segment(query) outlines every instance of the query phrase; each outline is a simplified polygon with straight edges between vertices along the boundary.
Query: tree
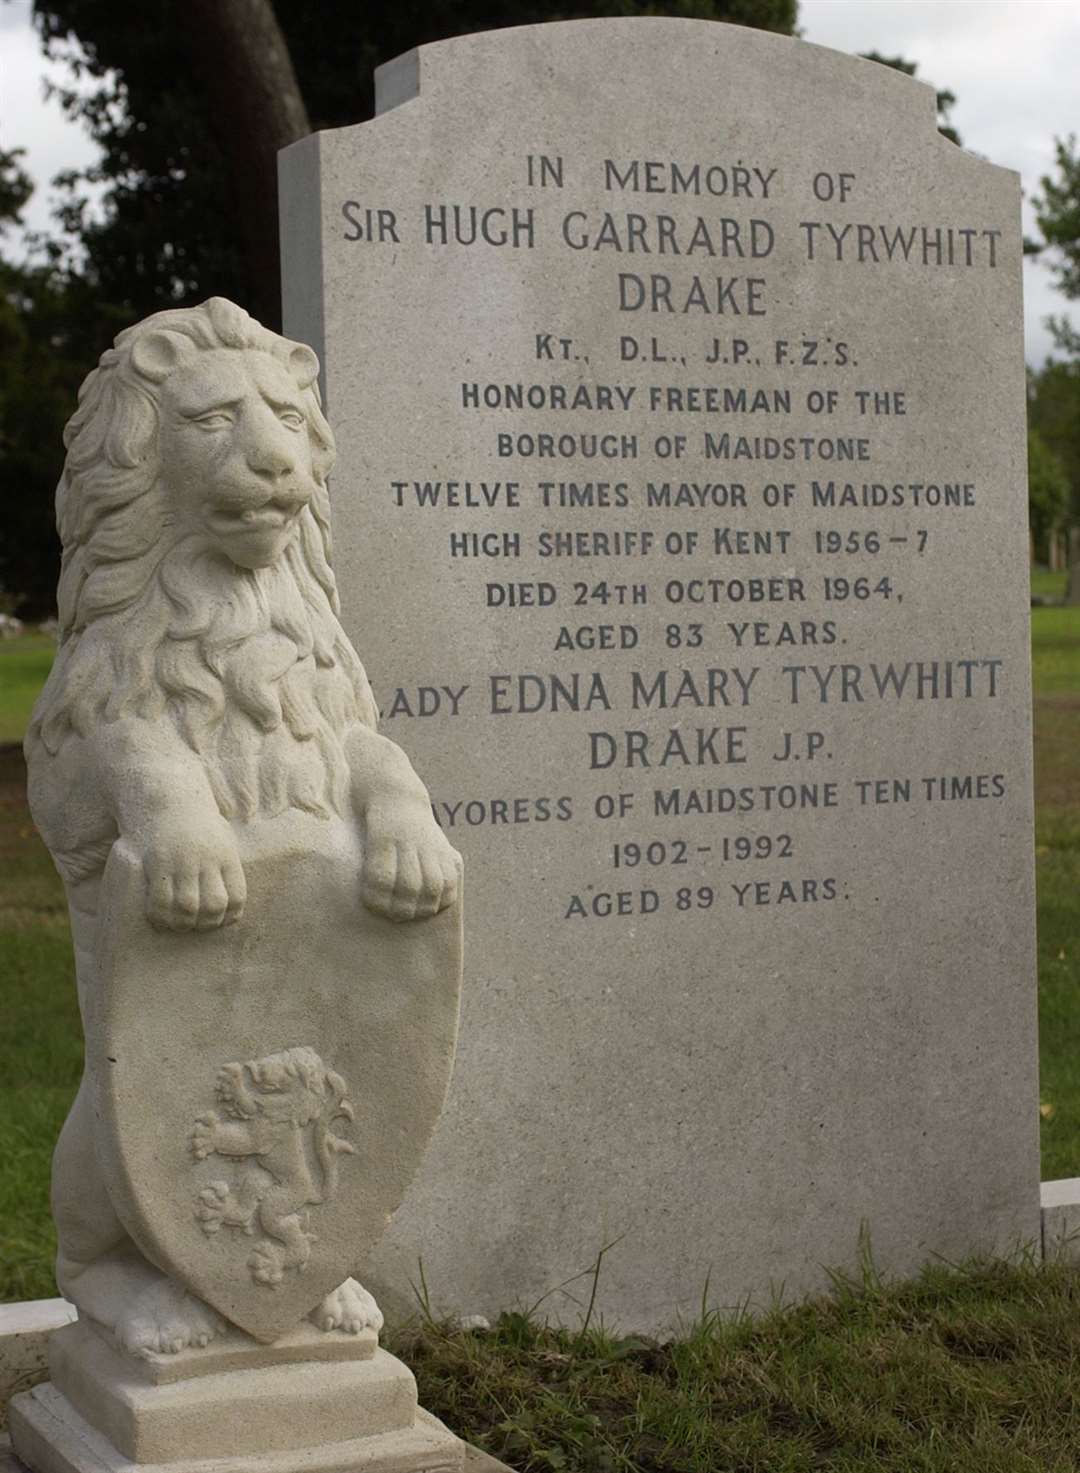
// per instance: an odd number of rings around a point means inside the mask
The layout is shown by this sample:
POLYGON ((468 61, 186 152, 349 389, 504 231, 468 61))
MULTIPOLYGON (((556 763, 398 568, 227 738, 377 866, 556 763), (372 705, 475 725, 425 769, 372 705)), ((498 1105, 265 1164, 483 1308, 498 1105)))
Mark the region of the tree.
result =
POLYGON ((1050 361, 1039 371, 1030 373, 1028 396, 1029 423, 1048 451, 1061 464, 1067 486, 1066 503, 1060 521, 1070 532, 1070 573, 1067 602, 1080 604, 1080 559, 1077 555, 1080 523, 1080 358, 1067 362, 1050 361))
MULTIPOLYGON (((1030 254, 1049 253, 1048 264, 1059 289, 1067 299, 1080 299, 1080 160, 1075 134, 1065 139, 1055 139, 1055 159, 1057 178, 1046 174, 1040 181, 1042 193, 1032 199, 1042 239, 1025 241, 1025 250, 1030 254)), ((1057 344, 1069 357, 1080 358, 1080 333, 1064 318, 1051 317, 1048 322, 1057 344)))
POLYGON ((1069 503, 1070 485, 1068 476, 1060 459, 1047 445, 1037 430, 1032 427, 1028 433, 1029 524, 1037 553, 1045 552, 1050 534, 1059 528, 1063 520, 1069 503))
POLYGON ((1041 369, 1029 371, 1028 394, 1028 421, 1047 448, 1057 459, 1063 467, 1070 489, 1066 515, 1069 520, 1080 523, 1080 362, 1059 362, 1052 360, 1041 369))
MULTIPOLYGON (((66 272, 57 253, 34 265, 16 264, 0 256, 0 592, 16 599, 16 613, 43 614, 53 607, 59 551, 52 522, 52 500, 62 458, 62 428, 73 407, 79 385, 102 342, 114 335, 121 325, 84 281, 66 272)), ((15 152, 0 153, 0 238, 21 223, 21 213, 33 190, 15 152)))
MULTIPOLYGON (((1075 134, 1065 139, 1055 139, 1056 176, 1048 175, 1041 178, 1041 192, 1033 201, 1041 239, 1025 241, 1025 250, 1036 255, 1048 251, 1048 264, 1065 299, 1080 300, 1080 161, 1075 134)), ((1074 524, 1080 524, 1080 332, 1064 316, 1047 319, 1057 345, 1070 361, 1066 364, 1049 363, 1039 384, 1050 409, 1054 434, 1071 482, 1071 513, 1074 524)), ((1080 605, 1080 538, 1074 534, 1067 602, 1080 605)), ((1055 444, 1047 434, 1048 443, 1055 444)))
MULTIPOLYGON (((35 351, 27 326, 42 289, 42 270, 17 266, 0 257, 0 504, 3 508, 3 534, 0 538, 0 596, 25 602, 24 590, 36 582, 36 568, 43 568, 45 578, 55 577, 55 548, 48 519, 42 515, 42 505, 48 505, 52 488, 48 483, 56 458, 54 449, 48 456, 49 464, 43 476, 39 459, 43 442, 52 440, 58 427, 48 412, 50 369, 46 363, 29 361, 35 351)), ((33 185, 20 164, 22 150, 0 151, 0 239, 22 224, 22 211, 31 196, 33 185)), ((47 335, 40 343, 49 358, 47 335)))
POLYGON ((18 149, 7 151, 0 149, 0 235, 4 234, 11 226, 20 224, 23 210, 33 191, 32 182, 19 163, 26 150, 18 149))

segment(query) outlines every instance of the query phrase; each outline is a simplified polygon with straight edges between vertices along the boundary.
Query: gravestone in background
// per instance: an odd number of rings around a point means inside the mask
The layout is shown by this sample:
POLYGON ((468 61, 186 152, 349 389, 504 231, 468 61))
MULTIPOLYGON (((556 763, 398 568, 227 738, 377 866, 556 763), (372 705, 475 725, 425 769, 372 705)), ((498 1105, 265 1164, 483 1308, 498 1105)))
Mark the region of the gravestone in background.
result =
MULTIPOLYGON (((343 619, 365 654, 387 731, 412 751, 469 874, 466 995, 457 1076, 435 1145, 367 1273, 375 1291, 407 1293, 420 1259, 436 1302, 474 1312, 537 1299, 619 1240, 604 1260, 598 1304, 608 1319, 645 1330, 697 1309, 706 1282, 716 1304, 821 1286, 826 1266, 851 1266, 862 1229, 885 1270, 1036 1238, 1039 1228, 1019 179, 938 136, 932 90, 880 66, 785 38, 700 21, 598 20, 481 34, 423 48, 381 70, 376 120, 300 142, 283 156, 286 331, 318 349, 340 455, 332 487, 343 619)), ((543 1308, 574 1317, 562 1293, 543 1308)))

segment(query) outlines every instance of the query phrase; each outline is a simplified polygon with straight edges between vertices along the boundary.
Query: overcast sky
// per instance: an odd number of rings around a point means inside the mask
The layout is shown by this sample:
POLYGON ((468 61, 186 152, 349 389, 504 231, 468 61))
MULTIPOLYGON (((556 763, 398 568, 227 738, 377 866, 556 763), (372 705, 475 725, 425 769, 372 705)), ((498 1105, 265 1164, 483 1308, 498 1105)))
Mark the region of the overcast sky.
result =
MULTIPOLYGON (((1054 137, 1080 131, 1080 0, 800 0, 800 26, 805 40, 851 52, 876 51, 917 62, 919 77, 958 96, 952 119, 966 147, 1021 173, 1026 197, 1037 191, 1039 178, 1052 169, 1054 137)), ((0 0, 0 147, 25 147, 27 168, 40 187, 27 213, 28 224, 40 229, 48 225, 51 178, 60 171, 92 162, 95 149, 79 129, 64 120, 57 102, 43 100, 45 78, 62 78, 64 69, 45 64, 29 21, 30 0, 0 0)), ((1042 319, 1066 309, 1044 266, 1029 261, 1025 267, 1027 356, 1031 363, 1042 363, 1051 345, 1042 319)), ((1032 233, 1030 206, 1025 206, 1025 229, 1032 233)), ((1072 308, 1073 321, 1080 321, 1080 308, 1072 308)))

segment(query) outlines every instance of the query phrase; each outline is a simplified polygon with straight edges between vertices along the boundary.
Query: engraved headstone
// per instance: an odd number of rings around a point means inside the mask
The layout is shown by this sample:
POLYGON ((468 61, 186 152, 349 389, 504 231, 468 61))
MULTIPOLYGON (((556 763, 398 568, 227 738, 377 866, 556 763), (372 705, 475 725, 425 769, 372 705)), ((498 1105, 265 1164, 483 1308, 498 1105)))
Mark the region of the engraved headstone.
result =
MULTIPOLYGON (((318 346, 341 453, 332 489, 344 623, 363 647, 386 728, 418 755, 440 823, 470 864, 469 989, 456 1080, 431 1153, 367 1271, 380 1291, 406 1294, 420 1257, 435 1299, 470 1312, 537 1300, 618 1240, 603 1261, 597 1305, 611 1321, 648 1330, 709 1300, 726 1305, 824 1284, 826 1268, 852 1266, 861 1233, 885 1270, 1037 1238, 1038 1218, 1019 179, 938 135, 932 90, 876 64, 752 30, 688 20, 620 19, 501 31, 423 47, 381 69, 375 121, 300 142, 282 156, 286 329, 318 346)), ((558 1293, 543 1309, 577 1315, 558 1293)))
POLYGON ((87 380, 65 437, 68 452, 56 502, 64 551, 58 656, 32 718, 27 744, 31 808, 66 885, 87 1047, 84 1079, 54 1155, 52 1201, 58 1239, 57 1282, 80 1318, 50 1337, 50 1382, 11 1401, 14 1451, 34 1473, 81 1473, 142 1463, 227 1469, 452 1473, 463 1465, 464 1444, 419 1408, 412 1373, 376 1344, 383 1315, 353 1274, 398 1204, 434 1130, 452 1071, 460 992, 459 858, 433 820, 428 795, 401 748, 379 734, 367 677, 337 618, 326 483, 335 445, 320 407, 313 351, 268 331, 221 298, 159 314, 123 332, 87 380))

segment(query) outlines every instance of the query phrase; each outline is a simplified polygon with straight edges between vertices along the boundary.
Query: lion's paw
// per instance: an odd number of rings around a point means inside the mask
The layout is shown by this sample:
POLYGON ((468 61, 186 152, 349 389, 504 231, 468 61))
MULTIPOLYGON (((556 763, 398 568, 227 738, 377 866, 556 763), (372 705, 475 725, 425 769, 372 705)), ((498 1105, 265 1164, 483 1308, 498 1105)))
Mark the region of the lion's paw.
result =
POLYGON ((256 1282, 269 1286, 277 1285, 283 1281, 285 1266, 285 1254, 279 1246, 263 1239, 255 1246, 248 1260, 248 1266, 256 1282))
POLYGON ((122 1348, 130 1354, 145 1357, 154 1353, 174 1354, 193 1346, 203 1347, 227 1329, 226 1321, 207 1305, 169 1279, 162 1279, 141 1292, 135 1299, 130 1309, 122 1315, 116 1327, 116 1336, 122 1348))
POLYGON ((213 929, 239 920, 246 901, 246 883, 235 838, 227 822, 215 816, 196 823, 179 821, 173 814, 170 821, 148 837, 142 856, 147 885, 146 909, 149 921, 159 928, 173 930, 213 929))
POLYGON ((460 892, 462 860, 434 822, 415 833, 401 834, 369 822, 361 881, 361 900, 367 908, 394 921, 409 921, 433 916, 455 902, 460 892))
POLYGON ((210 1235, 218 1232, 227 1220, 227 1208, 230 1196, 230 1190, 228 1184, 222 1181, 215 1181, 200 1192, 195 1214, 204 1232, 210 1235))
POLYGON ((217 1117, 212 1114, 204 1114, 197 1119, 190 1136, 190 1148, 195 1159, 200 1161, 215 1152, 215 1133, 218 1122, 217 1117))
POLYGON ((340 1331, 350 1334, 358 1334, 369 1328, 379 1332, 383 1325, 383 1316, 371 1294, 353 1279, 349 1278, 325 1298, 309 1317, 322 1331, 340 1331))

